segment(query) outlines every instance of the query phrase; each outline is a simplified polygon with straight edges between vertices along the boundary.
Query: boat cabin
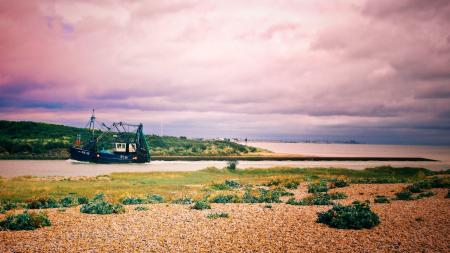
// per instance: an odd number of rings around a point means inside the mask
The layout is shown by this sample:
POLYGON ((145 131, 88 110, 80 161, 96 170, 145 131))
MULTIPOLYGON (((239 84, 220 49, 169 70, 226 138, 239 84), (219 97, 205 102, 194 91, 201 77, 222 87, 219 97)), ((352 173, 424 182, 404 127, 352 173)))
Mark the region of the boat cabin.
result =
MULTIPOLYGON (((126 152, 126 149, 127 143, 115 143, 114 153, 115 152, 126 152)), ((134 143, 128 143, 128 148, 130 153, 136 152, 136 144, 134 143)))

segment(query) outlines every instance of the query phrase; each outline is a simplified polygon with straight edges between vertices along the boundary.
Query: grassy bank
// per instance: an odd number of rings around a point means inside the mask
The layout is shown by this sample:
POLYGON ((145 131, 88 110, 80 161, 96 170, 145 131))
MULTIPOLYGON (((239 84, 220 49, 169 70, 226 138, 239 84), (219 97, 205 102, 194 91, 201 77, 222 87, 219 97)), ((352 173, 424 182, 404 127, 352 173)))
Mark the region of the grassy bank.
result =
MULTIPOLYGON (((85 129, 60 125, 36 122, 26 122, 0 121, 0 159, 69 159, 69 154, 68 149, 75 140, 77 134, 81 134, 82 140, 86 141, 91 134, 85 129)), ((146 135, 147 141, 150 147, 150 151, 152 155, 165 157, 170 156, 219 156, 242 155, 258 153, 263 150, 254 147, 242 145, 228 140, 213 140, 191 139, 181 136, 180 137, 168 136, 146 135)))
POLYGON ((74 177, 70 178, 56 177, 50 177, 42 178, 25 176, 8 179, 2 178, 0 182, 0 200, 8 199, 19 202, 42 196, 60 198, 69 194, 91 197, 100 192, 104 192, 110 199, 117 201, 126 196, 144 196, 148 194, 157 194, 162 196, 167 200, 188 196, 195 199, 199 199, 212 192, 211 185, 221 183, 228 179, 238 180, 241 184, 251 184, 255 185, 266 183, 272 180, 295 180, 300 182, 325 180, 333 178, 341 178, 357 183, 381 183, 414 182, 438 173, 419 168, 401 168, 383 167, 361 170, 356 170, 325 168, 306 169, 302 168, 281 168, 251 169, 230 171, 226 169, 208 168, 200 171, 190 172, 157 172, 135 173, 115 173, 94 177, 74 177))

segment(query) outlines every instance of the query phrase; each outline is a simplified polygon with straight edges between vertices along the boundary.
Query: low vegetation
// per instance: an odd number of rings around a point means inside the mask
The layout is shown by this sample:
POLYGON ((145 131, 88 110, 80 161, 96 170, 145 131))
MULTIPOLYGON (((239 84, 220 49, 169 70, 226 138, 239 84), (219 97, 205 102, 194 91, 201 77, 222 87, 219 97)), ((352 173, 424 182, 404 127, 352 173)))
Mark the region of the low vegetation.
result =
POLYGON ((329 189, 326 183, 327 182, 321 181, 323 182, 310 184, 308 186, 308 193, 314 193, 323 192, 327 192, 329 189))
POLYGON ((229 218, 229 214, 225 212, 220 212, 222 213, 212 213, 207 215, 206 217, 209 219, 225 218, 229 218))
POLYGON ((88 203, 83 205, 80 210, 80 212, 90 214, 116 214, 125 213, 125 209, 122 205, 118 204, 114 204, 105 200, 104 198, 104 194, 99 194, 94 197, 92 201, 88 203))
POLYGON ((245 203, 281 203, 280 197, 282 196, 282 192, 278 189, 270 190, 259 188, 260 189, 247 188, 242 198, 242 202, 245 203))
POLYGON ((12 214, 7 216, 2 220, 0 222, 0 230, 32 230, 43 227, 47 226, 51 226, 51 223, 46 214, 47 213, 41 212, 38 213, 25 211, 20 214, 12 214))
POLYGON ((234 194, 224 195, 221 194, 214 197, 209 201, 212 203, 240 203, 241 201, 240 197, 239 196, 234 194))
POLYGON ((54 198, 50 197, 39 197, 39 198, 28 200, 27 203, 26 207, 29 209, 38 209, 55 208, 59 207, 59 204, 54 198))
POLYGON ((379 216, 371 210, 368 203, 363 203, 356 201, 350 205, 346 206, 338 205, 334 205, 330 210, 323 212, 318 213, 317 223, 323 223, 331 227, 341 229, 354 229, 371 228, 379 224, 380 222, 379 216))
POLYGON ((211 209, 211 207, 207 202, 203 201, 199 200, 201 201, 196 201, 192 207, 192 209, 198 210, 211 209))
POLYGON ((422 192, 417 195, 416 198, 416 199, 420 199, 430 197, 435 195, 435 193, 431 191, 425 191, 427 192, 422 192))
POLYGON ((342 179, 338 179, 334 178, 330 180, 329 179, 330 185, 329 187, 330 189, 335 188, 340 188, 349 186, 348 182, 342 179))
POLYGON ((139 211, 147 211, 150 209, 144 206, 138 206, 134 208, 134 210, 139 211))
POLYGON ((405 190, 395 193, 397 201, 398 200, 412 200, 414 199, 412 193, 408 190, 405 190))
POLYGON ((172 200, 171 204, 176 204, 189 205, 193 203, 193 202, 192 198, 188 197, 183 197, 179 198, 172 200))
POLYGON ((390 200, 385 196, 381 195, 377 195, 374 200, 375 203, 390 203, 390 200))

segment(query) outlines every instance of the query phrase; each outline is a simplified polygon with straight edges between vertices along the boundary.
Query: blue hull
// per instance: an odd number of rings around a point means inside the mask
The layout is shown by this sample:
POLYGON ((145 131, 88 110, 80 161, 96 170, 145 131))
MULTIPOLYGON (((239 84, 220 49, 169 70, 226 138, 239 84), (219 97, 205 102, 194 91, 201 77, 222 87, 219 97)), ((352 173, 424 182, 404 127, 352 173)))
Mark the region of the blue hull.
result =
POLYGON ((136 153, 127 153, 129 154, 123 153, 119 154, 115 153, 110 153, 96 152, 76 147, 71 147, 70 151, 71 159, 81 161, 97 163, 102 163, 106 164, 113 163, 145 163, 151 160, 145 156, 143 157, 136 153))

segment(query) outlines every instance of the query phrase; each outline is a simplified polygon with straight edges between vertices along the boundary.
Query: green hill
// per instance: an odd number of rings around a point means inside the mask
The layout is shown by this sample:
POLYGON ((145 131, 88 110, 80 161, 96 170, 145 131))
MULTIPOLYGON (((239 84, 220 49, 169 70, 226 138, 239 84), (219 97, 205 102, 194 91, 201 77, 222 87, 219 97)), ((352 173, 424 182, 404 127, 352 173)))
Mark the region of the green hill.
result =
MULTIPOLYGON (((50 159, 65 159, 69 157, 68 149, 74 141, 77 134, 85 135, 88 133, 86 129, 53 124, 23 121, 0 121, 0 158, 7 159, 21 158, 50 159)), ((157 156, 216 156, 239 155, 251 153, 260 151, 256 148, 242 145, 230 141, 216 140, 194 140, 183 137, 147 135, 146 137, 150 146, 151 154, 157 156)))

